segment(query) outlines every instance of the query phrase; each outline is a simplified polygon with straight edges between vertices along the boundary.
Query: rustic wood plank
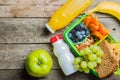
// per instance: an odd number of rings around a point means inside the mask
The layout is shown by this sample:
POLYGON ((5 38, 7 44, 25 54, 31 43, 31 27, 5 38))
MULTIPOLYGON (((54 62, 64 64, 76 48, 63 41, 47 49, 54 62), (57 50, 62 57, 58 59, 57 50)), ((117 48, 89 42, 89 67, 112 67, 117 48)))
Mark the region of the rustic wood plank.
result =
MULTIPOLYGON (((0 80, 25 80, 99 80, 95 78, 94 78, 89 75, 88 75, 81 73, 78 72, 70 76, 66 77, 60 69, 57 59, 54 55, 52 49, 53 48, 51 44, 48 44, 51 37, 57 34, 62 33, 65 29, 60 30, 55 34, 51 34, 44 28, 44 24, 50 19, 47 17, 51 17, 54 12, 67 0, 0 0, 0 17, 4 17, 2 18, 0 18, 0 77, 1 75, 0 80), (38 49, 40 48, 44 49, 49 52, 53 59, 54 63, 51 73, 46 77, 44 78, 34 78, 27 75, 24 69, 24 66, 25 60, 27 56, 32 50, 38 49), (3 18, 5 17, 31 17, 29 18, 3 18), (41 17, 39 18, 33 18, 35 17, 41 17), (11 44, 5 44, 7 43, 13 43, 11 44)), ((100 20, 104 25, 110 29, 113 35, 116 39, 116 40, 120 41, 120 22, 114 18, 100 18, 100 20)), ((95 0, 94 4, 90 7, 87 9, 90 9, 94 7, 97 4, 102 1, 114 1, 118 3, 120 3, 120 0, 95 0)), ((101 80, 119 80, 120 78, 120 77, 113 75, 101 80)), ((98 17, 110 17, 112 16, 101 14, 97 14, 98 17)))
POLYGON ((13 80, 73 80, 74 77, 74 80, 80 80, 78 79, 85 80, 89 80, 89 78, 87 77, 88 76, 82 73, 76 73, 70 76, 66 77, 61 70, 52 70, 49 75, 43 78, 34 78, 28 75, 25 70, 0 70, 0 77, 1 75, 0 80, 7 80, 7 79, 11 80, 15 79, 13 80))
MULTIPOLYGON (((49 33, 48 29, 47 31, 44 25, 48 22, 48 19, 46 18, 43 19, 43 18, 17 18, 18 19, 14 18, 0 18, 0 43, 48 43, 50 42, 50 38, 60 33, 62 34, 65 29, 65 28, 56 32, 56 34, 53 34, 49 33)), ((113 34, 113 35, 116 39, 116 40, 120 41, 120 36, 119 38, 120 34, 120 23, 117 19, 113 18, 99 18, 102 23, 108 28, 111 30, 111 34, 113 34), (115 30, 112 29, 116 28, 115 29, 115 30)))
POLYGON ((53 49, 52 45, 48 44, 0 44, 0 69, 23 69, 24 67, 25 60, 28 54, 34 50, 39 49, 43 49, 50 53, 51 56, 53 60, 53 65, 54 63, 53 68, 54 69, 60 69, 57 59, 53 53, 53 52, 52 48, 53 49))
POLYGON ((52 5, 48 6, 32 6, 27 4, 26 6, 24 3, 23 7, 21 4, 16 6, 15 5, 11 6, 0 6, 0 17, 48 17, 52 15, 60 6, 50 6, 52 5))
MULTIPOLYGON (((21 0, 23 1, 19 0, 11 0, 13 1, 9 0, 1 0, 1 4, 6 4, 4 3, 8 4, 12 4, 10 5, 1 5, 0 8, 0 17, 51 17, 52 15, 61 5, 62 4, 65 2, 67 1, 65 0, 61 0, 63 1, 59 0, 34 0, 36 1, 32 0, 28 1, 29 0, 21 0), (47 3, 49 4, 46 4, 47 3)), ((87 9, 90 9, 94 7, 99 3, 103 1, 113 1, 119 3, 120 3, 120 0, 94 0, 94 3, 87 9)), ((112 17, 108 15, 98 14, 98 16, 103 17, 112 17)))
MULTIPOLYGON (((28 42, 33 43, 48 43, 50 42, 50 38, 56 34, 53 35, 50 33, 49 32, 45 27, 45 23, 49 22, 48 21, 48 19, 30 18, 32 19, 25 18, 21 18, 17 19, 13 18, 1 18, 0 23, 0 28, 1 26, 0 33, 0 43, 28 43, 28 42), (17 40, 15 42, 12 40, 17 40), (14 39, 13 38, 14 36, 14 39), (12 41, 14 42, 11 42, 12 41)), ((57 32, 57 33, 61 33, 61 30, 57 32)))
MULTIPOLYGON (((7 79, 11 80, 15 79, 13 80, 99 80, 101 79, 98 79, 94 77, 93 78, 91 74, 89 75, 90 74, 86 74, 78 72, 77 72, 69 76, 65 76, 61 70, 51 70, 50 74, 47 76, 43 78, 35 78, 28 75, 24 69, 20 70, 0 70, 0 77, 1 75, 0 80, 9 80, 7 79)), ((113 75, 106 78, 102 79, 100 80, 118 80, 120 79, 120 76, 117 76, 113 75)))
MULTIPOLYGON (((19 5, 17 6, 0 6, 0 17, 51 17, 54 13, 60 6, 25 6, 27 5, 23 6, 19 5)), ((113 17, 113 16, 105 14, 98 14, 94 13, 99 17, 113 17)))
MULTIPOLYGON (((53 4, 58 5, 64 4, 67 0, 28 0, 30 1, 26 0, 0 0, 0 4, 4 4, 8 5, 9 3, 9 5, 22 4, 27 3, 25 4, 29 4, 36 5, 34 4, 45 5, 52 5, 50 4, 55 5, 53 4)), ((95 0, 94 3, 94 4, 98 4, 99 2, 106 1, 111 1, 118 2, 119 4, 120 1, 118 0, 101 0, 103 1, 99 0, 95 0)))
POLYGON ((30 1, 26 0, 0 0, 0 4, 9 5, 21 4, 25 4, 38 5, 38 4, 41 5, 52 5, 50 4, 55 5, 60 5, 66 2, 68 0, 28 0, 30 1))

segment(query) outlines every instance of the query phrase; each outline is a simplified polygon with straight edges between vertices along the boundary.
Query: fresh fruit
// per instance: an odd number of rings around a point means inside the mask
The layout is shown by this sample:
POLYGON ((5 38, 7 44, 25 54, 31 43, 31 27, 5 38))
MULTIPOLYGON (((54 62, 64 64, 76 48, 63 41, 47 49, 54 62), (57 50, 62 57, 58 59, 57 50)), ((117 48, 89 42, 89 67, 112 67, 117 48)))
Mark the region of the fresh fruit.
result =
POLYGON ((97 50, 99 51, 95 54, 99 57, 102 57, 104 53, 102 50, 97 50))
POLYGON ((88 57, 89 61, 91 61, 91 62, 96 60, 97 58, 96 54, 90 54, 88 57))
POLYGON ((70 38, 73 43, 77 43, 80 42, 87 37, 90 33, 89 31, 83 23, 78 24, 76 27, 75 25, 75 29, 74 27, 70 32, 69 34, 68 32, 68 37, 70 38))
POLYGON ((85 68, 83 71, 85 72, 83 73, 89 73, 90 71, 90 69, 89 68, 85 68))
POLYGON ((89 49, 91 48, 86 47, 88 48, 86 48, 83 50, 86 55, 89 55, 93 52, 89 49))
POLYGON ((92 62, 88 62, 87 64, 90 69, 93 69, 94 67, 93 63, 92 62))
POLYGON ((82 50, 81 49, 80 53, 83 57, 85 54, 86 53, 82 50))
POLYGON ((80 66, 78 70, 81 72, 83 71, 83 70, 80 66))
POLYGON ((49 54, 49 53, 42 49, 37 49, 39 50, 36 50, 32 52, 28 55, 25 63, 25 67, 29 75, 33 76, 34 77, 44 77, 49 74, 53 64, 53 61, 50 55, 49 54))
POLYGON ((92 63, 95 68, 97 65, 96 61, 93 61, 92 63))
POLYGON ((87 29, 86 31, 86 35, 90 34, 90 33, 87 29))
POLYGON ((82 23, 80 23, 79 25, 83 31, 84 28, 85 30, 85 25, 82 23))
POLYGON ((102 59, 101 59, 104 53, 103 52, 99 46, 93 45, 91 46, 86 48, 80 51, 80 55, 81 53, 82 57, 76 57, 74 60, 74 65, 77 67, 75 68, 81 72, 84 71, 84 73, 89 73, 90 71, 90 69, 95 69, 93 68, 98 67, 96 66, 102 62, 102 59))
POLYGON ((79 57, 78 57, 74 59, 74 64, 76 64, 76 65, 80 63, 82 60, 83 62, 83 58, 79 57))
POLYGON ((80 67, 84 69, 87 68, 87 64, 86 61, 82 61, 80 65, 82 66, 80 67))
POLYGON ((96 61, 99 65, 102 61, 102 60, 100 57, 96 59, 96 61))
POLYGON ((76 69, 79 70, 80 66, 78 63, 76 66, 75 64, 76 69))
POLYGON ((94 8, 88 11, 88 13, 94 12, 98 12, 110 14, 114 16, 118 19, 120 20, 120 4, 113 2, 102 2, 99 4, 94 8))
POLYGON ((68 36, 70 38, 72 38, 72 33, 69 33, 68 36))
POLYGON ((86 35, 85 32, 85 30, 81 30, 80 33, 82 35, 86 35))

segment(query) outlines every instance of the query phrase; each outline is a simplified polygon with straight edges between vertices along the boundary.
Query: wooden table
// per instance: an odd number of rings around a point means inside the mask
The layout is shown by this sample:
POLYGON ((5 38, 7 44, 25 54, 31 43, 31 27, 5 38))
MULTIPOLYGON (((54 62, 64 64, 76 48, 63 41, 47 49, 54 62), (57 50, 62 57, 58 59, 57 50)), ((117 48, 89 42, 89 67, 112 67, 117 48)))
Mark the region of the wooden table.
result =
MULTIPOLYGON (((51 16, 63 3, 67 1, 68 0, 0 0, 0 80, 98 80, 89 75, 82 73, 78 72, 74 74, 69 76, 65 76, 61 70, 58 63, 57 58, 54 56, 53 51, 53 47, 50 43, 50 41, 49 41, 51 37, 63 32, 65 29, 60 30, 58 31, 54 34, 49 33, 45 28, 45 23, 47 23, 51 16), (49 52, 53 59, 54 63, 54 64, 51 71, 49 75, 44 78, 34 78, 29 76, 26 72, 24 68, 24 66, 25 60, 28 54, 32 51, 40 48, 44 49, 49 52)), ((120 22, 115 18, 114 18, 111 16, 103 14, 98 14, 97 12, 96 16, 98 16, 100 20, 105 26, 111 30, 111 34, 115 37, 117 41, 120 41, 120 22)), ((114 1, 118 3, 120 3, 120 0, 94 0, 94 2, 92 6, 87 9, 89 9, 93 8, 97 4, 102 1, 114 1)), ((102 80, 120 80, 120 77, 118 76, 112 75, 102 80)))

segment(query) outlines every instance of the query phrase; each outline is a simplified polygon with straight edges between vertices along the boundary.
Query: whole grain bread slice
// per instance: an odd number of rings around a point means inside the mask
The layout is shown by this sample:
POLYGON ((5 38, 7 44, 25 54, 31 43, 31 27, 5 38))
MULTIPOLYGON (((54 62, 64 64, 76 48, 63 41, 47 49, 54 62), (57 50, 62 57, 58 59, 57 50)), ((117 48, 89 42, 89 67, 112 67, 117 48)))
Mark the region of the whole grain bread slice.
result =
POLYGON ((119 54, 119 66, 120 64, 120 42, 116 42, 114 43, 109 44, 112 46, 110 47, 113 47, 119 54))
POLYGON ((119 66, 119 53, 113 49, 109 43, 107 42, 109 41, 104 40, 104 41, 99 44, 99 45, 103 51, 104 53, 103 57, 102 58, 102 63, 95 68, 95 69, 97 72, 99 77, 102 78, 103 78, 113 73, 119 66))

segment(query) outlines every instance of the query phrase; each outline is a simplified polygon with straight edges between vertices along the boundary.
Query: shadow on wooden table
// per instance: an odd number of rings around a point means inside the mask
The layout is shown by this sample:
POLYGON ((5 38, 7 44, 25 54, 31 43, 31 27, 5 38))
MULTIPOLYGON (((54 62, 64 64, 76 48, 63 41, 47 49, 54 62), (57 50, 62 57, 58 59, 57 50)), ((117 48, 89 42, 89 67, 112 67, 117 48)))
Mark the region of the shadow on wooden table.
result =
MULTIPOLYGON (((65 76, 60 69, 60 73, 55 73, 57 74, 61 74, 57 77, 59 78, 56 80, 61 80, 59 77, 62 77, 62 79, 67 80, 102 80, 97 78, 91 74, 86 74, 78 72, 76 72, 76 73, 69 76, 65 76)), ((22 76, 23 79, 26 80, 48 80, 48 78, 46 77, 38 78, 30 76, 25 69, 23 69, 22 76)), ((52 77, 57 76, 55 75, 53 76, 52 74, 52 77)), ((49 75, 48 74, 48 76, 49 76, 49 75)), ((54 78, 53 77, 53 79, 54 79, 54 78)), ((50 80, 51 80, 51 79, 50 78, 50 80)))
POLYGON ((23 73, 22 78, 23 76, 24 80, 40 80, 44 78, 44 77, 42 78, 38 78, 30 76, 27 72, 26 69, 23 69, 23 73))
POLYGON ((63 80, 63 79, 66 80, 120 80, 120 76, 111 75, 103 79, 100 79, 96 77, 92 74, 90 73, 91 74, 86 74, 78 72, 76 72, 76 73, 69 76, 65 76, 62 72, 61 74, 62 71, 60 69, 60 73, 55 73, 60 75, 58 77, 57 79, 56 78, 52 78, 56 76, 57 75, 50 75, 53 77, 49 78, 48 77, 49 75, 45 77, 41 78, 39 78, 33 77, 28 74, 25 69, 23 69, 22 73, 22 77, 21 75, 22 79, 27 80, 52 80, 50 79, 60 80, 62 79, 63 80), (61 79, 59 77, 63 77, 61 79))

